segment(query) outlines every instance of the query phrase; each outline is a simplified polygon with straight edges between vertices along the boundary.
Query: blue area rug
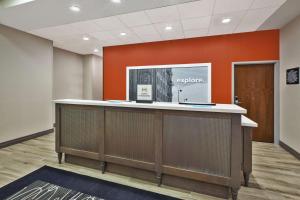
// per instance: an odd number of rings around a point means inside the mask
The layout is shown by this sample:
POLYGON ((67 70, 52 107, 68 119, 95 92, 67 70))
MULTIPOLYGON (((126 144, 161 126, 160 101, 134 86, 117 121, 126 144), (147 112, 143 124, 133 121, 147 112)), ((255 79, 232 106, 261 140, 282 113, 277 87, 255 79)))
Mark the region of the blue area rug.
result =
POLYGON ((82 199, 96 200, 100 199, 107 200, 176 200, 176 198, 166 196, 146 191, 110 182, 101 180, 94 178, 46 166, 45 166, 1 188, 0 189, 0 199, 2 200, 11 197, 15 200, 22 199, 27 199, 52 200, 57 199, 61 200, 82 199))

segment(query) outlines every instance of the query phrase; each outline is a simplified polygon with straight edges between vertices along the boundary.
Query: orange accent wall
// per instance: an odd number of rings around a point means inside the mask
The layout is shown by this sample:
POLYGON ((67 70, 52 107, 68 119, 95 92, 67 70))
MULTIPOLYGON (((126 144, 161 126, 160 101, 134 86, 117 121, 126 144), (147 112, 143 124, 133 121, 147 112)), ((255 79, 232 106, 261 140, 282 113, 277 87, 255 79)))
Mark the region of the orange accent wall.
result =
POLYGON ((279 30, 264 31, 205 37, 158 42, 119 46, 109 47, 105 47, 103 56, 104 68, 104 99, 126 99, 126 66, 140 66, 149 65, 172 64, 205 63, 212 63, 212 101, 216 103, 231 103, 231 90, 232 62, 245 61, 279 60, 279 30))

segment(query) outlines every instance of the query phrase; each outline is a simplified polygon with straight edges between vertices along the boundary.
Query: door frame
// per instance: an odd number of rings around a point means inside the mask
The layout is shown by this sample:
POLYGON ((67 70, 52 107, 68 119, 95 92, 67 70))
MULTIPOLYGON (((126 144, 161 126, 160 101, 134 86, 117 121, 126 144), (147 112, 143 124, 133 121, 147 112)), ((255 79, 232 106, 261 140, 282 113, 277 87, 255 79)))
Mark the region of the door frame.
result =
POLYGON ((232 103, 234 103, 234 87, 235 79, 234 74, 236 65, 242 65, 261 64, 274 64, 274 142, 275 144, 279 144, 280 136, 280 65, 279 60, 267 60, 263 61, 248 61, 236 62, 232 62, 232 84, 231 82, 232 88, 232 103))

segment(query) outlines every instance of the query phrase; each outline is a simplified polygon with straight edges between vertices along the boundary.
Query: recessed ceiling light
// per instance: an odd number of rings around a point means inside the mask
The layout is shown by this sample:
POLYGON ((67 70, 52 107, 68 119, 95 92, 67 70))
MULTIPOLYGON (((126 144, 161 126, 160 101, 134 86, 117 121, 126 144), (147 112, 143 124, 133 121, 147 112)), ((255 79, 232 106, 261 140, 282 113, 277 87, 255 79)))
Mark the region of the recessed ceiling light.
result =
POLYGON ((126 36, 128 34, 124 32, 121 32, 120 35, 122 36, 126 36))
POLYGON ((82 38, 82 39, 86 41, 90 40, 90 38, 85 36, 82 38))
POLYGON ((231 22, 231 18, 223 18, 222 21, 223 24, 226 24, 231 22))
POLYGON ((79 12, 80 11, 80 7, 76 5, 73 5, 69 7, 70 10, 74 12, 79 12))
POLYGON ((171 26, 166 26, 165 29, 167 31, 169 31, 173 29, 173 27, 171 26))
POLYGON ((95 53, 99 52, 99 49, 95 48, 94 51, 95 53))
POLYGON ((111 0, 112 3, 121 3, 123 1, 119 0, 111 0))

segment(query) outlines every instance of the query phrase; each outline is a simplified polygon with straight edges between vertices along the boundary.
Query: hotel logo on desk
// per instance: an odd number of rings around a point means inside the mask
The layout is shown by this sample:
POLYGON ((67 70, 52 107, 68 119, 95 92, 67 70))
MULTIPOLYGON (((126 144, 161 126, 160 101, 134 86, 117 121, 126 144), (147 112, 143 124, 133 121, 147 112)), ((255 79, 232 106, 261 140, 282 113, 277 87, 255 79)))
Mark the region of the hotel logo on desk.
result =
POLYGON ((138 85, 137 86, 137 102, 143 102, 147 103, 147 102, 149 103, 153 101, 152 96, 152 85, 144 85, 140 84, 138 85))

